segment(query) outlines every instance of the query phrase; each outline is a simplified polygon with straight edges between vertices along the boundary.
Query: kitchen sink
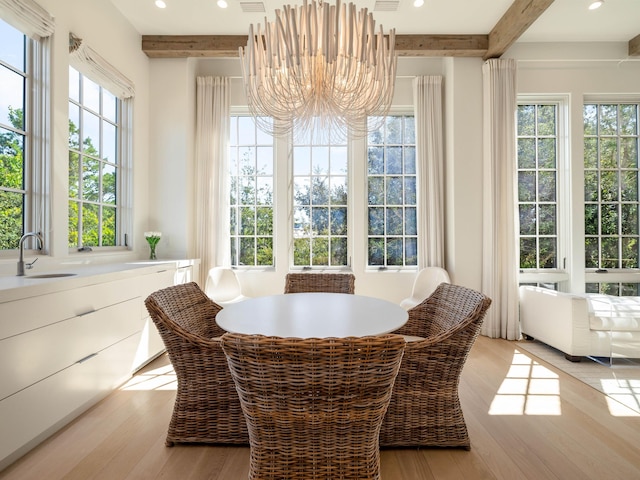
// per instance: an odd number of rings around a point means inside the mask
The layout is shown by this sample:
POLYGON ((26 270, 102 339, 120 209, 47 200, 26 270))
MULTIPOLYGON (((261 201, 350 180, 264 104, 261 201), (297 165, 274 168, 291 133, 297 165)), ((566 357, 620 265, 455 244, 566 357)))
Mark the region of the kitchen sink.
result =
POLYGON ((49 274, 45 274, 31 275, 25 276, 25 278, 30 279, 44 279, 53 278, 66 277, 78 275, 75 273, 47 273, 49 274))

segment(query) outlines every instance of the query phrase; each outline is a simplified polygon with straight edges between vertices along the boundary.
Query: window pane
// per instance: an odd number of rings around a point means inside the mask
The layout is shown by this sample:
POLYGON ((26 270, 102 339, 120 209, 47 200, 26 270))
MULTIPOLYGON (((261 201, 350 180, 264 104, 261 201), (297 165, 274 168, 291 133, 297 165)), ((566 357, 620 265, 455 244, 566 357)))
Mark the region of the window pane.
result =
POLYGON ((369 207, 368 226, 369 224, 368 233, 370 235, 384 235, 384 208, 377 207, 369 207))
MULTIPOLYGON (((80 76, 79 72, 74 69, 70 67, 69 70, 69 97, 77 103, 81 102, 80 101, 80 76)), ((75 124, 78 125, 78 123, 75 124)))
POLYGON ((621 238, 622 246, 622 268, 639 268, 639 263, 638 244, 637 239, 633 238, 621 238))
POLYGON ((24 230, 24 221, 23 217, 24 201, 24 195, 21 193, 5 191, 0 190, 0 249, 13 249, 18 248, 18 243, 24 230))
POLYGON ((88 157, 84 157, 82 176, 83 180, 82 185, 82 199, 86 201, 99 202, 100 186, 100 164, 98 160, 88 157))
POLYGON ((112 94, 106 90, 103 89, 103 109, 102 113, 103 117, 112 122, 116 123, 117 119, 116 115, 117 109, 117 98, 112 94))
POLYGON ((347 235, 347 211, 346 206, 342 208, 331 208, 330 212, 331 216, 330 220, 331 228, 331 235, 347 235))
POLYGON ((101 158, 112 163, 117 163, 117 131, 116 126, 108 122, 104 121, 102 123, 103 128, 102 133, 103 137, 102 152, 101 158))
POLYGON ((518 141, 518 168, 523 169, 530 169, 535 168, 536 164, 536 160, 535 141, 533 138, 519 138, 518 141))
POLYGON ((535 135, 535 105, 519 105, 518 109, 517 136, 531 136, 535 135))
POLYGON ((82 110, 82 128, 81 133, 83 140, 83 151, 85 154, 98 157, 99 156, 100 142, 100 121, 98 116, 86 110, 82 110))
POLYGON ((79 154, 70 150, 69 155, 69 197, 76 199, 79 197, 80 187, 79 181, 80 175, 80 169, 79 154))
POLYGON ((631 235, 638 236, 639 232, 639 228, 638 207, 638 203, 632 204, 623 204, 621 207, 621 213, 622 217, 621 222, 621 230, 622 234, 627 235, 631 235))
POLYGON ((535 204, 520 204, 519 208, 520 228, 520 235, 536 235, 536 208, 535 204))
POLYGON ((111 207, 104 206, 102 210, 102 239, 101 246, 116 246, 116 209, 111 207))
POLYGON ((24 167, 24 135, 15 133, 15 132, 0 128, 0 187, 24 190, 24 167))
POLYGON ((11 126, 24 131, 24 125, 22 113, 24 111, 25 77, 1 65, 0 66, 0 123, 11 126))
POLYGON ((97 113, 100 113, 100 93, 101 87, 97 84, 90 80, 86 77, 82 75, 82 104, 87 108, 97 113))
POLYGON ((5 63, 21 71, 25 71, 25 38, 24 34, 7 23, 0 19, 0 61, 5 63))
POLYGON ((78 233, 79 223, 79 202, 75 201, 69 201, 68 224, 68 243, 69 247, 77 247, 78 245, 79 231, 78 233))
POLYGON ((108 204, 115 205, 116 201, 116 170, 115 166, 109 164, 103 163, 102 166, 102 183, 103 187, 102 190, 102 202, 108 204))
POLYGON ((384 239, 380 238, 371 238, 371 236, 368 240, 368 264, 372 266, 383 266, 385 257, 384 239))
POLYGON ((85 246, 99 246, 99 205, 84 203, 82 206, 82 244, 85 246))

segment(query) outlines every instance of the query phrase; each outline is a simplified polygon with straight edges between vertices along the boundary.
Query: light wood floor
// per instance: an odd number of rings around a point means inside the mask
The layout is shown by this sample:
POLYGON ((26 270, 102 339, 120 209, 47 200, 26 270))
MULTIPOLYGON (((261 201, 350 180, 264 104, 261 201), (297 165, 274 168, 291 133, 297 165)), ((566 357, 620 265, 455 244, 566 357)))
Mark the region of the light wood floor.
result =
MULTIPOLYGON (((555 479, 564 480, 605 479, 615 480, 640 479, 640 415, 619 405, 609 405, 604 395, 543 363, 536 366, 537 358, 517 350, 517 343, 480 337, 474 346, 461 380, 461 399, 471 438, 471 451, 448 449, 411 449, 383 450, 381 463, 383 480, 478 479, 555 479)), ((0 474, 2 479, 76 479, 80 480, 183 479, 238 480, 247 479, 249 448, 194 446, 164 447, 164 437, 174 398, 171 370, 164 355, 156 360, 126 387, 109 396, 0 474)))

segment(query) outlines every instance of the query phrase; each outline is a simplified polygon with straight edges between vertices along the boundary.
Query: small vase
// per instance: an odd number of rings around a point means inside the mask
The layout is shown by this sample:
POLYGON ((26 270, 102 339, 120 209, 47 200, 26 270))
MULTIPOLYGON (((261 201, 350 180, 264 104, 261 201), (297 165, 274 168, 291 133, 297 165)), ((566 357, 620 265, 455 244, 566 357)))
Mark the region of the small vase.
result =
POLYGON ((156 245, 150 245, 150 260, 155 260, 157 259, 156 252, 156 245))

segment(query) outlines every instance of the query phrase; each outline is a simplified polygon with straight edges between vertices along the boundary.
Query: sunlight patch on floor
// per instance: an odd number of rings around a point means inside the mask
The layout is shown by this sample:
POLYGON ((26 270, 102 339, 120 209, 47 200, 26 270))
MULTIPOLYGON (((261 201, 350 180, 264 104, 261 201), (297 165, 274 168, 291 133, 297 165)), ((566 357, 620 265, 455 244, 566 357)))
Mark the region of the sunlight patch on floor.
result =
POLYGON ((606 398, 610 413, 614 416, 640 416, 640 388, 640 380, 635 380, 615 378, 613 379, 602 379, 600 383, 603 391, 607 396, 606 398), (629 409, 635 410, 630 414, 629 409))
POLYGON ((122 390, 127 391, 138 390, 177 390, 177 378, 171 365, 167 365, 155 369, 142 372, 137 374, 119 389, 122 390))
POLYGON ((510 367, 490 407, 489 415, 561 415, 559 378, 557 374, 516 350, 510 367))

